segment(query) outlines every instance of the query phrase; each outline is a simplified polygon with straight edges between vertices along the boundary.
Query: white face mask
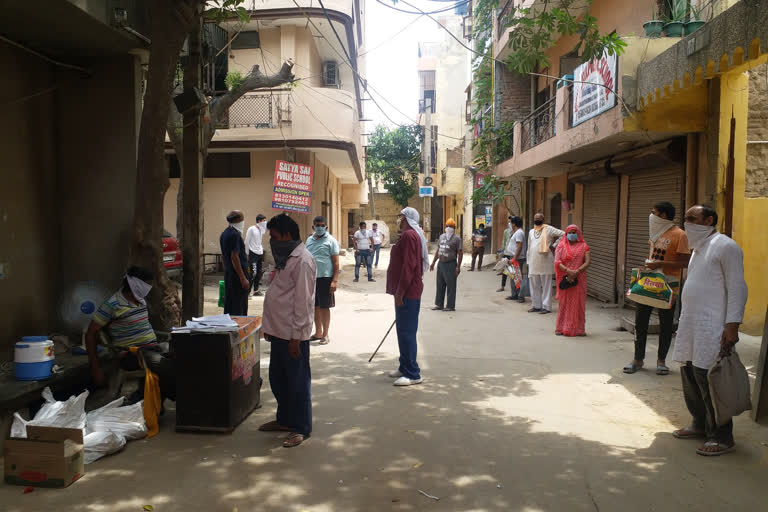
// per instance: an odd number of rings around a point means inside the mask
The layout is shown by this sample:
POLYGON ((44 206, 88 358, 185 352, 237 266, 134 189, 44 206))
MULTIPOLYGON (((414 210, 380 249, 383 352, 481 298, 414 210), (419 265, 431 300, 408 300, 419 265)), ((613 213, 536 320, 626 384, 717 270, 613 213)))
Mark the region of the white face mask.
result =
POLYGON ((229 224, 236 229, 242 234, 245 225, 245 221, 240 221, 242 222, 234 223, 229 224))
POLYGON ((259 221, 258 225, 262 231, 266 231, 267 221, 265 220, 260 222, 259 221))
POLYGON ((151 290, 152 286, 144 281, 136 277, 126 275, 125 277, 132 293, 139 303, 146 304, 145 298, 151 290))
POLYGON ((446 227, 445 230, 445 232, 447 236, 449 239, 452 238, 455 232, 455 229, 452 227, 446 227))
POLYGON ((649 216, 649 239, 655 243, 657 239, 674 225, 674 222, 660 217, 652 213, 649 216))
POLYGON ((689 246, 694 249, 700 249, 708 237, 715 231, 715 227, 686 222, 684 224, 686 234, 689 242, 689 246))
POLYGON ((514 230, 512 223, 508 223, 508 227, 510 230, 514 230))

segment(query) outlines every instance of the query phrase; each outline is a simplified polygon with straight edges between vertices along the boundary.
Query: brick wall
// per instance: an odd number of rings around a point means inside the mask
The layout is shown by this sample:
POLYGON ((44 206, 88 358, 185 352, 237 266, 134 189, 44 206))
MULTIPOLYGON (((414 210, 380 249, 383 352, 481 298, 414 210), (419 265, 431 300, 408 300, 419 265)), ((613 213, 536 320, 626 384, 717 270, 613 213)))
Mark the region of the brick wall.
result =
MULTIPOLYGON (((764 64, 750 71, 749 88, 749 113, 747 131, 747 141, 768 141, 768 64, 764 64)), ((746 178, 745 189, 746 197, 763 197, 768 196, 768 143, 753 143, 747 146, 746 178)))
MULTIPOLYGON (((399 214, 403 207, 394 201, 390 195, 386 193, 374 193, 373 201, 369 201, 368 205, 358 211, 355 217, 356 221, 355 228, 361 220, 375 219, 386 223, 389 228, 393 242, 398 239, 396 221, 399 214), (374 201, 376 214, 374 218, 372 212, 372 206, 374 201)), ((418 211, 422 220, 424 216, 423 207, 424 203, 424 199, 416 195, 409 200, 409 205, 418 211)))
POLYGON ((523 76, 509 71, 505 69, 501 75, 501 121, 506 122, 517 121, 521 120, 530 114, 531 94, 531 81, 529 77, 523 76))

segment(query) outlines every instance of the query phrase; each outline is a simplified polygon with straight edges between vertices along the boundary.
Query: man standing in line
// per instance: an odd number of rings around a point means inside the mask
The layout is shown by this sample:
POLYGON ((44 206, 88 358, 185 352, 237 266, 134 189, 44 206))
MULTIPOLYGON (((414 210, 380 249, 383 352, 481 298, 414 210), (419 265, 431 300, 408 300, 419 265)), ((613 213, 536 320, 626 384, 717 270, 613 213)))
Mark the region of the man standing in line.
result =
POLYGON ((371 232, 373 245, 373 252, 372 259, 375 259, 374 264, 374 268, 378 268, 379 257, 381 246, 385 238, 383 233, 380 230, 379 232, 377 223, 373 223, 371 232))
POLYGON ((674 431, 673 435, 679 439, 702 438, 706 440, 696 453, 706 456, 718 456, 733 450, 735 446, 732 418, 722 425, 717 422, 707 375, 720 353, 729 354, 739 340, 738 331, 743 318, 747 296, 747 286, 744 278, 743 253, 740 247, 730 238, 716 231, 718 217, 716 211, 708 206, 696 205, 687 210, 685 218, 685 230, 692 253, 690 260, 686 283, 683 289, 681 300, 682 307, 673 359, 681 363, 681 373, 684 397, 687 407, 693 418, 691 425, 674 431))
POLYGON ((445 232, 439 236, 439 245, 429 270, 434 271, 435 263, 439 260, 437 278, 437 289, 434 310, 455 311, 455 306, 457 279, 460 273, 463 256, 462 241, 455 233, 456 222, 450 217, 446 222, 445 232), (447 288, 447 307, 443 307, 447 288))
MULTIPOLYGON (((674 224, 675 206, 668 202, 659 202, 654 207, 649 217, 649 238, 650 252, 645 267, 652 270, 661 270, 666 276, 674 278, 678 283, 674 290, 675 294, 679 294, 679 285, 683 268, 687 267, 690 257, 687 237, 685 232, 674 224)), ((644 363, 649 322, 653 307, 637 303, 635 313, 635 352, 633 361, 623 368, 624 373, 632 374, 642 368, 644 363)), ((670 348, 674 327, 674 313, 676 304, 674 302, 670 309, 657 309, 660 327, 656 371, 657 375, 668 375, 669 369, 666 365, 666 357, 670 348)))
MULTIPOLYGON (((512 259, 513 254, 508 254, 506 249, 509 243, 510 238, 515 231, 511 221, 513 217, 509 215, 508 220, 508 227, 504 230, 503 234, 502 245, 502 258, 512 259)), ((507 275, 503 273, 501 275, 501 287, 496 292, 502 292, 505 290, 507 279, 507 275)))
POLYGON ((537 312, 543 314, 551 313, 552 305, 552 283, 554 271, 554 262, 553 247, 565 233, 558 229, 544 224, 544 216, 541 212, 534 215, 534 228, 529 232, 527 254, 529 281, 531 290, 532 306, 529 312, 537 312))
POLYGON ((406 207, 401 212, 397 220, 400 238, 391 251, 387 275, 386 293, 394 296, 396 319, 396 327, 400 356, 400 364, 398 369, 388 374, 394 381, 394 386, 407 386, 421 383, 422 379, 417 361, 417 336, 420 301, 423 290, 423 272, 429 267, 429 258, 426 239, 419 229, 419 213, 413 207, 406 207))
POLYGON ((335 294, 339 272, 339 256, 340 248, 337 241, 327 230, 327 219, 323 216, 316 216, 313 221, 314 233, 306 240, 306 248, 314 258, 317 270, 314 317, 315 321, 315 332, 309 341, 318 340, 320 345, 325 345, 329 343, 330 308, 335 307, 335 294))
POLYGON ((485 249, 485 241, 487 237, 485 229, 485 224, 481 223, 476 230, 473 231, 472 238, 473 245, 470 271, 474 271, 476 259, 479 258, 478 265, 478 271, 482 271, 482 262, 485 249))
MULTIPOLYGON (((524 266, 527 260, 525 248, 525 234, 522 228, 523 220, 520 216, 511 217, 511 225, 514 227, 515 231, 509 241, 505 251, 511 254, 511 259, 517 261, 520 272, 522 274, 524 266)), ((525 303, 525 299, 522 285, 519 289, 512 284, 511 292, 510 296, 506 297, 507 300, 516 300, 520 303, 525 303)), ((523 282, 523 277, 521 274, 520 278, 523 282)))
POLYGON ((353 240, 355 251, 355 277, 353 282, 359 282, 359 271, 362 260, 365 260, 368 278, 368 282, 375 282, 372 276, 372 256, 371 249, 373 246, 373 238, 371 234, 366 228, 366 222, 360 222, 359 226, 359 230, 354 233, 353 240))
POLYGON ((309 344, 314 315, 316 272, 315 260, 301 241, 299 228, 295 221, 285 214, 272 217, 267 226, 270 233, 270 244, 275 261, 276 273, 265 296, 262 325, 265 339, 271 343, 269 374, 270 385, 277 402, 276 419, 260 426, 260 431, 282 431, 290 433, 282 445, 287 448, 297 446, 310 436, 312 428, 311 379, 309 344))
POLYGON ((222 233, 220 237, 220 248, 225 271, 224 276, 225 289, 224 306, 224 313, 237 316, 246 316, 248 307, 248 295, 251 285, 248 275, 249 271, 242 234, 244 227, 244 217, 241 211, 235 210, 227 215, 226 219, 229 225, 222 233))
POLYGON ((266 226, 267 224, 266 217, 262 214, 258 214, 256 218, 256 224, 252 226, 247 230, 245 238, 245 245, 248 251, 248 264, 253 275, 253 296, 263 296, 259 289, 260 282, 263 275, 263 249, 262 238, 267 230, 266 226))

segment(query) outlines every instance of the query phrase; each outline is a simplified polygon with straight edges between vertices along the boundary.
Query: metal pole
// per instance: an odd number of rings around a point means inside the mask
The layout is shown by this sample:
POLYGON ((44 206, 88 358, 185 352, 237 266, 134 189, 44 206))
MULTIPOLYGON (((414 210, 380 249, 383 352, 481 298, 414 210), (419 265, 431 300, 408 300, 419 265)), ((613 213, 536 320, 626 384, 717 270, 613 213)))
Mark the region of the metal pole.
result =
MULTIPOLYGON (((432 104, 432 99, 428 98, 424 100, 425 104, 425 141, 424 145, 425 149, 423 153, 424 161, 424 177, 432 177, 432 126, 431 122, 432 104)), ((428 242, 431 237, 431 198, 425 196, 423 206, 423 217, 422 221, 426 238, 428 242)), ((434 182, 429 186, 434 186, 434 182)))

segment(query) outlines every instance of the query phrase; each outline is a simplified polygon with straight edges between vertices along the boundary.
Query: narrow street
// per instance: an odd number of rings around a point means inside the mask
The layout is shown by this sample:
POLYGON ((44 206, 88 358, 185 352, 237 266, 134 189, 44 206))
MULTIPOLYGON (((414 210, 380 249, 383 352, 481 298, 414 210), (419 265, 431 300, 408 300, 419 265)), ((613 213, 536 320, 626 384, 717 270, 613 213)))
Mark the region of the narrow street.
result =
MULTIPOLYGON (((674 440, 670 431, 687 423, 678 370, 663 378, 647 370, 627 376, 620 369, 631 359, 632 335, 616 330, 620 310, 601 308, 598 302, 589 303, 586 339, 554 336, 555 315, 527 314, 528 306, 504 300, 495 274, 488 270, 461 273, 456 313, 430 311, 434 296, 434 274, 426 275, 419 331, 419 359, 425 381, 422 385, 396 389, 384 372, 396 368, 397 346, 394 329, 371 365, 366 361, 393 320, 392 298, 384 293, 388 250, 383 252, 375 283, 353 283, 352 256, 342 257, 343 271, 331 326, 331 344, 312 347, 314 435, 299 448, 283 449, 278 434, 257 432, 258 425, 274 418, 275 404, 268 383, 269 343, 261 343, 262 406, 230 435, 175 434, 173 408, 161 419, 161 433, 153 440, 132 442, 121 452, 86 467, 86 477, 64 490, 37 489, 26 495, 19 486, 0 486, 0 502, 5 512, 61 510, 86 511, 139 511, 151 504, 155 511, 409 511, 609 511, 758 510, 764 507, 768 469, 768 429, 756 426, 745 414, 735 420, 737 452, 710 460, 694 453, 698 442, 674 440)), ((752 376, 760 340, 743 335, 739 351, 752 376)), ((208 286, 206 314, 214 302, 216 287, 208 286)), ((251 299, 251 313, 259 314, 263 298, 251 299)), ((656 338, 649 336, 649 354, 655 354, 656 338)))

